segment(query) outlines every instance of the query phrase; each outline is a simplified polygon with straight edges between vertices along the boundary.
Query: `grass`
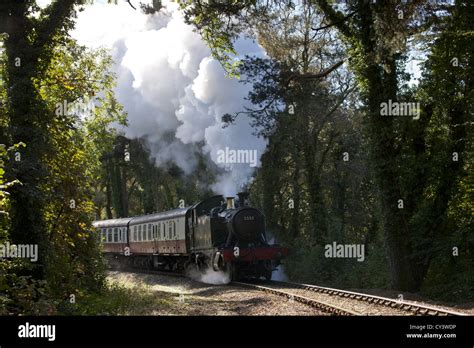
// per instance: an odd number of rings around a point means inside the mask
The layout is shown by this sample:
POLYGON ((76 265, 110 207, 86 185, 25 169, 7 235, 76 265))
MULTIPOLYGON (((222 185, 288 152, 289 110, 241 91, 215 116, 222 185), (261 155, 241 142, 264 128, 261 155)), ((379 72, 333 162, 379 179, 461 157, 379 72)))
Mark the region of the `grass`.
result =
POLYGON ((65 315, 154 315, 162 313, 166 314, 171 312, 176 302, 176 298, 171 294, 160 292, 152 291, 143 285, 139 285, 131 287, 126 287, 113 283, 108 283, 105 289, 98 293, 87 294, 77 298, 74 304, 68 303, 59 309, 60 314, 65 315))

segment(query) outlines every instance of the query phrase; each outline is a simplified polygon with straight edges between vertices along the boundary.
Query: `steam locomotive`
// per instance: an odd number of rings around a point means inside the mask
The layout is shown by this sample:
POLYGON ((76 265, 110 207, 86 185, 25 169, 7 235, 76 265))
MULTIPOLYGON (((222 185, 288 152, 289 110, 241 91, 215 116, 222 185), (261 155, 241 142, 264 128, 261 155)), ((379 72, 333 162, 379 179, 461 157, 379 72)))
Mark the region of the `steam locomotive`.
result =
POLYGON ((288 253, 287 248, 269 244, 265 231, 265 223, 263 215, 258 209, 248 206, 248 193, 238 193, 238 201, 231 197, 225 198, 221 195, 217 195, 188 207, 142 216, 96 221, 92 223, 101 237, 104 253, 108 260, 135 267, 174 271, 183 271, 190 267, 201 269, 211 268, 215 271, 224 271, 229 273, 232 279, 264 277, 271 280, 272 273, 288 253))

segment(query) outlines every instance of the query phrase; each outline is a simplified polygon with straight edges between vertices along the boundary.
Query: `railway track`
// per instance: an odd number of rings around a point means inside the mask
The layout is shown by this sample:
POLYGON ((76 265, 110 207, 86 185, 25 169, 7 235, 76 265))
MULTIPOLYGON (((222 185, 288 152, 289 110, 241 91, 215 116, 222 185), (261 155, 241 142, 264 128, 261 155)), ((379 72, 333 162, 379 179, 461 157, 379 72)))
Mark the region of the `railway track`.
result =
POLYGON ((288 282, 272 281, 268 281, 262 284, 253 282, 235 283, 254 287, 254 288, 288 297, 293 295, 295 300, 305 303, 314 302, 318 302, 322 303, 320 309, 327 307, 329 312, 338 315, 409 315, 432 316, 464 316, 466 314, 436 307, 423 305, 405 301, 361 293, 313 285, 288 282), (330 307, 336 308, 331 312, 330 307))
MULTIPOLYGON (((313 285, 289 282, 273 281, 233 281, 231 284, 254 289, 262 291, 287 298, 288 300, 303 303, 328 314, 342 316, 381 315, 407 315, 430 316, 465 316, 466 314, 437 307, 424 305, 390 298, 344 290, 313 285)), ((176 277, 185 277, 185 273, 180 273, 165 271, 150 270, 126 267, 122 271, 142 273, 154 275, 162 275, 176 277)))
POLYGON ((232 284, 259 290, 269 293, 277 295, 288 298, 289 301, 293 300, 313 307, 321 311, 334 315, 345 316, 349 316, 360 315, 359 313, 346 309, 340 307, 335 305, 303 296, 291 293, 270 287, 245 282, 241 282, 233 281, 232 284))

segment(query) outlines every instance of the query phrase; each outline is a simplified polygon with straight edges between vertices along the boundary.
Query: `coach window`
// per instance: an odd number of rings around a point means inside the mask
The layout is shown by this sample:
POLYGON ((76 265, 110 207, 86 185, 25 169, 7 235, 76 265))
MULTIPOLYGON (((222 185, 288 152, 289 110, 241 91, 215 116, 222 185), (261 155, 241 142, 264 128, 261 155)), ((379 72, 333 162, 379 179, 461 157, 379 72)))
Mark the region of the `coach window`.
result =
POLYGON ((176 240, 176 221, 173 221, 173 236, 176 240))
POLYGON ((133 226, 133 236, 132 240, 135 241, 137 240, 137 226, 133 226))
POLYGON ((172 239, 172 222, 170 222, 172 221, 168 222, 169 227, 168 231, 168 235, 170 240, 172 239))
POLYGON ((142 225, 139 225, 138 228, 138 241, 139 241, 143 240, 141 239, 142 229, 142 225))

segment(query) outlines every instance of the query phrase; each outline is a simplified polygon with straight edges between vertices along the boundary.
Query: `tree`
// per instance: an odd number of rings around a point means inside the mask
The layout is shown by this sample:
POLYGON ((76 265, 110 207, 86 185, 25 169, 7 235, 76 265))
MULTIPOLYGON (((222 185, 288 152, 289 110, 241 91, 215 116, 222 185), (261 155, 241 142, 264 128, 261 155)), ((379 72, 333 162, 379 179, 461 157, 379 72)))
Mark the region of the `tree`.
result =
MULTIPOLYGON (((439 218, 444 219, 452 190, 457 186, 458 178, 462 171, 462 163, 450 163, 450 158, 439 159, 438 165, 451 168, 434 188, 430 182, 435 174, 423 162, 430 151, 426 146, 429 137, 427 132, 433 125, 430 120, 433 106, 428 103, 422 106, 421 121, 417 123, 390 117, 381 117, 381 106, 383 102, 401 100, 400 86, 406 39, 411 34, 425 30, 411 15, 416 11, 428 13, 431 8, 430 4, 423 2, 416 2, 402 6, 394 2, 387 4, 376 4, 360 1, 350 5, 348 11, 357 13, 351 17, 333 9, 326 0, 318 0, 317 4, 343 36, 353 53, 353 61, 352 66, 360 81, 361 90, 367 110, 366 130, 368 135, 374 171, 381 199, 382 227, 387 241, 393 288, 411 291, 420 289, 433 256, 433 251, 431 247, 444 228, 439 218), (401 164, 411 157, 417 165, 409 167, 401 164), (403 11, 405 16, 401 19, 393 14, 403 11), (422 203, 426 198, 430 204, 422 203), (386 40, 388 36, 394 40, 386 40)), ((463 151, 462 138, 464 140, 467 97, 457 103, 458 108, 449 110, 447 123, 452 130, 448 137, 463 151)), ((461 19, 465 16, 469 16, 469 7, 465 2, 457 1, 455 6, 446 7, 450 14, 437 19, 443 23, 439 43, 443 41, 442 37, 455 28, 456 18, 461 19)), ((464 76, 461 69, 451 72, 458 78, 464 76)), ((459 39, 463 40, 464 34, 460 34, 459 39)), ((469 85, 470 81, 463 79, 469 85)))
MULTIPOLYGON (((21 161, 9 161, 7 175, 9 179, 15 178, 23 184, 11 189, 11 237, 13 242, 27 244, 39 244, 40 248, 47 249, 45 222, 43 218, 43 195, 40 186, 47 174, 47 170, 41 160, 42 155, 47 152, 51 145, 46 133, 53 116, 47 112, 34 83, 49 66, 53 48, 59 42, 62 33, 71 28, 72 24, 70 17, 73 11, 73 5, 79 1, 68 0, 54 2, 44 10, 38 19, 31 14, 38 9, 33 1, 4 1, 0 6, 0 31, 8 35, 4 42, 7 60, 5 72, 6 78, 8 129, 1 132, 6 138, 8 144, 23 142, 27 145, 21 153, 21 161)), ((36 276, 42 278, 44 262, 43 253, 35 270, 36 276)))
MULTIPOLYGON (((72 293, 79 298, 86 292, 99 290, 103 285, 104 276, 98 241, 90 223, 93 218, 92 190, 99 161, 95 156, 99 151, 86 151, 93 149, 91 139, 102 141, 92 137, 93 130, 105 132, 112 122, 124 122, 123 115, 113 96, 114 75, 110 73, 111 59, 102 51, 89 51, 58 31, 45 50, 45 57, 30 63, 27 56, 27 70, 20 78, 16 75, 7 74, 5 89, 1 89, 1 95, 19 87, 12 83, 22 84, 24 88, 17 90, 23 93, 20 97, 10 95, 6 107, 8 118, 2 120, 2 133, 10 139, 25 136, 33 148, 28 151, 19 148, 9 161, 5 171, 8 180, 16 179, 19 183, 8 190, 11 194, 9 205, 11 219, 6 225, 9 240, 15 244, 39 244, 40 264, 22 264, 8 270, 5 280, 8 284, 0 290, 9 300, 9 312, 30 313, 50 313, 55 311, 56 304, 65 305, 72 293), (42 222, 25 231, 21 229, 34 222, 42 222), (89 131, 84 128, 84 119, 89 126, 89 131), (45 300, 50 301, 44 306, 40 306, 45 300), (24 116, 19 111, 30 112, 24 116)), ((18 69, 25 68, 22 60, 18 69)), ((7 63, 3 68, 13 70, 7 63)), ((32 43, 25 43, 25 47, 32 43)))
MULTIPOLYGON (((325 15, 320 24, 311 27, 314 34, 325 32, 330 36, 333 29, 337 29, 340 39, 344 44, 350 68, 355 75, 365 113, 364 128, 379 204, 378 225, 385 237, 390 269, 392 287, 400 290, 415 291, 420 289, 430 267, 431 261, 440 255, 436 247, 446 234, 453 233, 447 218, 452 200, 465 176, 465 160, 471 156, 466 151, 466 143, 469 138, 467 130, 467 116, 472 104, 472 95, 465 88, 472 85, 472 49, 471 30, 467 24, 472 16, 472 7, 465 1, 457 1, 453 4, 434 4, 429 1, 415 1, 401 4, 395 1, 373 2, 362 0, 349 1, 336 10, 331 1, 315 0, 308 3, 317 7, 325 15), (406 76, 404 69, 411 43, 420 44, 420 38, 429 43, 432 54, 428 62, 425 86, 417 91, 406 88, 406 76), (418 102, 420 97, 426 98, 421 106, 420 119, 416 122, 406 117, 383 117, 381 113, 382 105, 389 102, 418 102), (454 152, 462 157, 462 161, 452 159, 454 152), (430 95, 440 96, 435 101, 430 95), (460 62, 455 67, 452 61, 460 62), (455 51, 459 57, 453 57, 455 51)), ((214 31, 221 41, 207 40, 213 50, 232 53, 232 41, 241 33, 250 33, 271 23, 273 11, 288 6, 292 7, 292 2, 274 1, 253 1, 221 6, 213 2, 206 4, 186 4, 188 22, 194 23, 205 39, 214 31)), ((295 56, 285 45, 289 42, 272 35, 276 30, 263 33, 263 42, 271 43, 269 52, 280 57, 289 51, 287 62, 294 62, 295 56)), ((307 77, 313 78, 314 74, 300 71, 295 74, 286 73, 292 83, 298 76, 300 84, 307 77)), ((306 141, 305 154, 310 157, 315 147, 306 141)), ((303 42, 313 42, 311 33, 303 36, 303 42)), ((215 54, 220 59, 229 59, 225 54, 215 54)), ((269 116, 264 113, 260 119, 265 123, 269 116)), ((320 191, 315 179, 314 192, 320 191)), ((303 24, 305 20, 303 15, 297 22, 303 24)), ((268 86, 271 79, 262 80, 268 86)), ((327 70, 334 71, 337 63, 327 70)), ((266 96, 256 94, 262 101, 266 96)), ((270 143, 270 152, 276 147, 270 143)), ((268 205, 274 201, 267 199, 268 205)), ((303 90, 312 90, 309 86, 303 90)))

